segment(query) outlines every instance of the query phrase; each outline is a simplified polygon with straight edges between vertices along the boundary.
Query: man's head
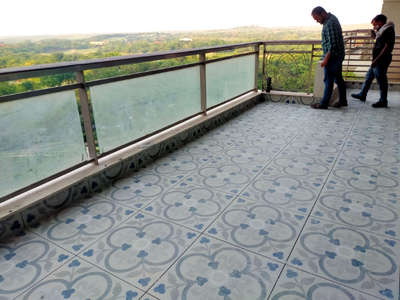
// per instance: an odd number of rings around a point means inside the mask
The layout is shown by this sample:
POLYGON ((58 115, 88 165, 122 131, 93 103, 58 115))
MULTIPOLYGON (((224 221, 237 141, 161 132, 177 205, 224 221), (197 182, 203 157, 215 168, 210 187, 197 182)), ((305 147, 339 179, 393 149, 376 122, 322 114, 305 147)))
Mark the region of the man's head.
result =
POLYGON ((379 14, 372 19, 371 24, 372 24, 374 29, 377 30, 378 30, 384 25, 385 25, 387 21, 387 17, 385 15, 381 14, 379 14))
POLYGON ((318 23, 323 24, 328 17, 328 14, 324 8, 320 6, 318 6, 314 8, 311 13, 312 16, 318 23))

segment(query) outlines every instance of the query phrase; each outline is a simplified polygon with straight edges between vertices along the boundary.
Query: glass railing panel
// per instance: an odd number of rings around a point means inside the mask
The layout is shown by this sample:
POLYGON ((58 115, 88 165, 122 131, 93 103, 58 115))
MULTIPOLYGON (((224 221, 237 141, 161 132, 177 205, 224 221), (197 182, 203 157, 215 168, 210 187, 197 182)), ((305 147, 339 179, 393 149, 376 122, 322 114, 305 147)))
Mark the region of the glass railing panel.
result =
POLYGON ((125 144, 200 112, 200 67, 194 67, 110 83, 91 87, 90 91, 93 110, 95 119, 97 136, 101 153, 108 151, 125 144))
POLYGON ((207 102, 207 107, 211 107, 218 104, 235 97, 254 88, 255 82, 255 55, 244 56, 230 59, 207 64, 206 69, 207 102))
POLYGON ((74 91, 66 91, 53 94, 32 97, 21 100, 0 103, 0 196, 4 196, 24 187, 76 165, 88 158, 83 136, 79 113, 74 91))

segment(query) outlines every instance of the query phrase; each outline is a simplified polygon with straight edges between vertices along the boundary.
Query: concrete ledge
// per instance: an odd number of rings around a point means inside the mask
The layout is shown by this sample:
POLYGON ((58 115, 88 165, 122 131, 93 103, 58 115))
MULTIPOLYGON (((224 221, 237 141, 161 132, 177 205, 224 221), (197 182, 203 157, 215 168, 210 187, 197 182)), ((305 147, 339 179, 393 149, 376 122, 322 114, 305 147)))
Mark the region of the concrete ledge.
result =
POLYGON ((264 96, 266 100, 273 102, 280 102, 290 104, 300 104, 309 105, 316 102, 320 101, 314 97, 313 94, 304 93, 296 92, 276 91, 272 91, 270 92, 265 94, 264 96))

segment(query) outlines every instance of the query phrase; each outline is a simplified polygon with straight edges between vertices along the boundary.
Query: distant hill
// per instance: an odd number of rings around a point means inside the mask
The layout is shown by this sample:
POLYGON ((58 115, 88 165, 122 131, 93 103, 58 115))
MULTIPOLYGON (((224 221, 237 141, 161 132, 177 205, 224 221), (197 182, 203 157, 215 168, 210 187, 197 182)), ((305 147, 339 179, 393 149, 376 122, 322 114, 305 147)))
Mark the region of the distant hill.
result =
MULTIPOLYGON (((129 41, 154 39, 154 40, 174 37, 175 36, 200 36, 209 35, 214 36, 222 34, 227 34, 230 36, 237 34, 241 36, 248 34, 252 36, 263 36, 273 38, 278 34, 286 33, 292 35, 302 36, 303 35, 308 36, 313 33, 320 32, 322 26, 316 25, 315 26, 299 27, 271 27, 251 26, 237 27, 229 29, 220 29, 196 31, 174 31, 152 32, 126 33, 100 34, 82 34, 60 35, 49 35, 27 36, 3 37, 0 36, 0 42, 8 44, 13 44, 27 41, 36 42, 44 40, 52 40, 56 39, 63 40, 82 40, 93 41, 116 40, 124 40, 129 41)), ((343 30, 350 30, 370 28, 370 24, 352 24, 348 25, 343 25, 343 30)))

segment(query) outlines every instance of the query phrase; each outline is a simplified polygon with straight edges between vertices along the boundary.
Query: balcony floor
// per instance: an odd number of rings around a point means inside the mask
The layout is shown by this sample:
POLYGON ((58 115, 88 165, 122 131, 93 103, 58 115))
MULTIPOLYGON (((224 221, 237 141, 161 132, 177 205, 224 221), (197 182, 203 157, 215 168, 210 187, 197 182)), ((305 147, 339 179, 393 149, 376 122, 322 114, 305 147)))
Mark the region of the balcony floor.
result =
POLYGON ((305 106, 281 104, 260 104, 194 142, 147 167, 131 177, 119 181, 110 188, 63 211, 21 236, 0 245, 0 299, 140 299, 250 299, 295 299, 334 300, 399 299, 400 227, 399 169, 400 165, 400 93, 390 93, 390 109, 372 109, 370 105, 379 93, 371 91, 366 105, 353 100, 346 109, 313 110, 305 106))

